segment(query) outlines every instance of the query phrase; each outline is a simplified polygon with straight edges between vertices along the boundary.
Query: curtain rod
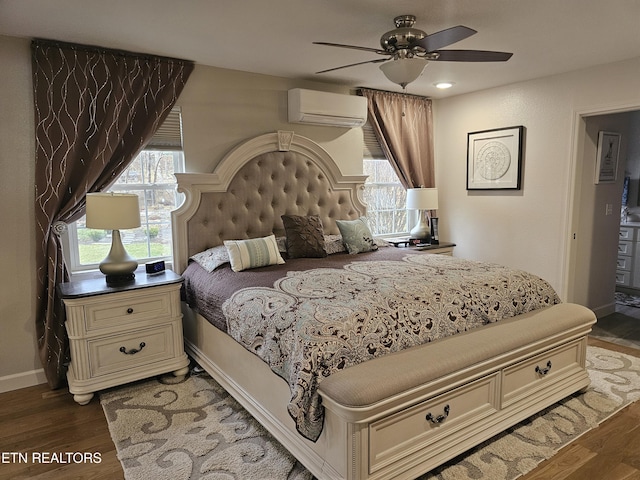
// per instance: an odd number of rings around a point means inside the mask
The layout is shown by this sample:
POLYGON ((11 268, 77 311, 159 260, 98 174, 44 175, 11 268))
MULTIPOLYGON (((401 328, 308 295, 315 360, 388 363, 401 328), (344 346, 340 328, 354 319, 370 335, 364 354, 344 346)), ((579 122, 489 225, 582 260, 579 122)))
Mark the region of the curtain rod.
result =
POLYGON ((157 55, 140 53, 92 45, 78 44, 68 42, 38 38, 33 38, 31 44, 45 47, 64 48, 74 50, 121 56, 126 57, 133 57, 145 59, 152 59, 176 62, 183 62, 194 63, 190 60, 187 60, 157 55))
POLYGON ((401 96, 409 97, 413 97, 421 99, 427 99, 431 100, 431 97, 412 94, 410 94, 399 92, 390 91, 386 90, 369 88, 365 87, 356 87, 357 92, 358 91, 366 90, 373 91, 395 94, 401 96))

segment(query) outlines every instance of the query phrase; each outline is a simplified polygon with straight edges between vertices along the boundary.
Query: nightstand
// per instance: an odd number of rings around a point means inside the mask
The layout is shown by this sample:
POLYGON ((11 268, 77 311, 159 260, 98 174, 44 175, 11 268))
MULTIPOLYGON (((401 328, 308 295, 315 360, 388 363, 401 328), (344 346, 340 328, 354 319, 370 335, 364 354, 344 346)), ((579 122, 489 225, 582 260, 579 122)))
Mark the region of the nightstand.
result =
POLYGON ((159 274, 147 275, 144 270, 138 270, 134 281, 121 285, 107 285, 105 276, 60 284, 58 289, 66 309, 66 328, 70 345, 71 361, 67 374, 69 390, 74 396, 74 400, 81 405, 89 403, 96 391, 171 371, 177 377, 187 375, 189 360, 184 352, 180 295, 182 277, 169 270, 159 274))

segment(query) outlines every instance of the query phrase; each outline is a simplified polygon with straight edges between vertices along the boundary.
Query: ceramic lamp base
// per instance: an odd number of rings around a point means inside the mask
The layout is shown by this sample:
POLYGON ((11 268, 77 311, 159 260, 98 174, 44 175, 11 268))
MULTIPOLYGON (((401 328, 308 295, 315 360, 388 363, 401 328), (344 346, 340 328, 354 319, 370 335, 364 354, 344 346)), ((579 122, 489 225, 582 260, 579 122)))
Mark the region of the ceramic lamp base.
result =
POLYGON ((107 276, 107 282, 110 283, 119 278, 125 279, 127 278, 131 279, 135 276, 133 272, 138 268, 138 262, 128 255, 121 241, 121 236, 119 230, 113 230, 112 235, 112 244, 109 253, 105 259, 101 262, 99 267, 101 272, 107 276))
POLYGON ((418 216, 418 222, 410 232, 410 240, 411 244, 422 243, 427 243, 427 244, 431 242, 431 230, 430 226, 428 222, 425 218, 427 213, 423 211, 419 211, 418 216))

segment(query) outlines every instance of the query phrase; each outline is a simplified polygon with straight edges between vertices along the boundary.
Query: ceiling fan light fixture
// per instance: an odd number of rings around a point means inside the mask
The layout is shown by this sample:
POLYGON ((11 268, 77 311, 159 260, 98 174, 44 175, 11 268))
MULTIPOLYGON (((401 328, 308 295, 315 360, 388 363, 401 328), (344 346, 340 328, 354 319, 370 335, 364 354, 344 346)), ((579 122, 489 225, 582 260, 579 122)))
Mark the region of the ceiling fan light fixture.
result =
POLYGON ((410 83, 416 80, 422 73, 428 62, 426 59, 413 57, 411 58, 402 58, 383 63, 379 67, 388 80, 399 85, 403 88, 410 83))

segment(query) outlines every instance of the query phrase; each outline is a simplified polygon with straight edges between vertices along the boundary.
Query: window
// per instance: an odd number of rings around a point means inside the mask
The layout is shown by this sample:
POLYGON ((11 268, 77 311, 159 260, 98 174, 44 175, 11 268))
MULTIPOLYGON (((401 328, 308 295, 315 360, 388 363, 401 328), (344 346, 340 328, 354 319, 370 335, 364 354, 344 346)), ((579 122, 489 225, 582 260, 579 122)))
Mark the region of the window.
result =
POLYGON ((363 196, 367 206, 367 216, 373 235, 379 235, 401 233, 407 232, 406 192, 392 166, 384 155, 370 125, 367 123, 363 128, 364 137, 363 168, 363 173, 368 176, 364 186, 363 196))
MULTIPOLYGON (((108 191, 137 194, 139 198, 141 226, 137 229, 121 230, 122 240, 128 253, 141 263, 153 260, 170 260, 172 255, 171 211, 176 209, 182 201, 182 195, 176 191, 176 180, 173 173, 184 172, 184 158, 182 150, 180 119, 179 111, 173 110, 160 129, 144 150, 137 156, 108 191)), ((94 269, 108 254, 111 244, 111 231, 86 229, 84 216, 68 228, 68 261, 72 272, 94 269)))

